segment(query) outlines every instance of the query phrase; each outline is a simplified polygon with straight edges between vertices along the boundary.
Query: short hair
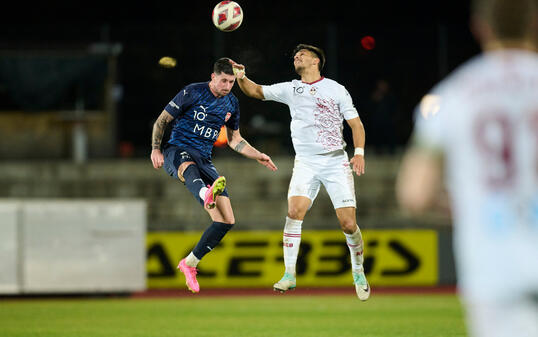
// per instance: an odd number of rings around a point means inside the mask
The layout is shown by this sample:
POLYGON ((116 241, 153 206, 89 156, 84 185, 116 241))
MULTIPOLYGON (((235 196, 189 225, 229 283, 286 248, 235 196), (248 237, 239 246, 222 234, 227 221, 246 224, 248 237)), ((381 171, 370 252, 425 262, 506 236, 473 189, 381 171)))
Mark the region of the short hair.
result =
POLYGON ((323 68, 325 64, 325 55, 324 51, 320 48, 311 45, 305 44, 300 44, 295 47, 293 54, 294 55, 301 50, 304 49, 308 50, 316 55, 316 56, 320 61, 318 65, 318 68, 320 72, 323 68))
POLYGON ((520 39, 525 38, 532 33, 533 25, 533 21, 536 17, 538 8, 536 0, 474 0, 471 9, 473 14, 479 17, 490 25, 496 38, 501 40, 506 39, 520 39))
POLYGON ((219 59, 214 63, 213 70, 213 72, 218 75, 219 74, 224 73, 230 75, 234 75, 233 70, 233 68, 229 58, 224 57, 219 59))

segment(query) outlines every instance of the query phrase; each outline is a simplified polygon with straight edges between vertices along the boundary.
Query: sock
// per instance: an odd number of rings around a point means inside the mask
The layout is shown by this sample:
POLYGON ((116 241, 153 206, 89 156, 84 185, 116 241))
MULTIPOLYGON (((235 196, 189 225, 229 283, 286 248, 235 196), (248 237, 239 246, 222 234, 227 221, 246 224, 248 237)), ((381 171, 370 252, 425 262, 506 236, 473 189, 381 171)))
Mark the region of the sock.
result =
POLYGON ((199 192, 199 196, 201 200, 205 200, 205 195, 208 189, 207 187, 202 187, 199 192))
POLYGON ((359 272, 364 271, 363 266, 364 257, 363 256, 363 242, 361 233, 358 224, 356 231, 352 234, 344 233, 351 257, 351 265, 353 271, 359 272))
POLYGON ((193 252, 191 252, 186 258, 186 264, 191 267, 196 267, 200 260, 194 256, 193 252))
POLYGON ((204 197, 201 197, 202 193, 201 189, 205 189, 203 194, 205 197, 205 192, 207 188, 204 183, 200 176, 200 173, 197 166, 192 164, 187 167, 183 173, 183 176, 185 180, 185 185, 199 202, 199 197, 203 203, 204 197))
POLYGON ((205 231, 202 235, 201 238, 195 247, 192 252, 195 257, 200 261, 203 257, 205 255, 215 248, 225 235, 233 226, 233 224, 229 224, 218 222, 213 222, 205 231))
POLYGON ((283 238, 283 247, 285 270, 286 272, 295 276, 296 272, 296 265, 299 249, 301 238, 301 234, 302 220, 296 220, 286 217, 286 221, 284 229, 283 238))

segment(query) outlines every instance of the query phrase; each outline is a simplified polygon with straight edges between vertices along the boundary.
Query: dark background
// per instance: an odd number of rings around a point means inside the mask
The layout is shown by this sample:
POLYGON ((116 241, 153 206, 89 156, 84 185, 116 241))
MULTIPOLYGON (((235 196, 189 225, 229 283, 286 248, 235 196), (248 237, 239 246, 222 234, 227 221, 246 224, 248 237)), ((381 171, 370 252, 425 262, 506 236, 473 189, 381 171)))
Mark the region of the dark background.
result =
MULTIPOLYGON (((218 31, 211 22, 211 12, 217 1, 123 2, 88 2, 66 1, 15 4, 11 10, 5 11, 0 26, 0 48, 4 51, 28 52, 73 49, 83 49, 96 42, 117 43, 123 47, 118 60, 117 93, 117 143, 126 142, 134 145, 136 157, 149 154, 152 123, 169 100, 186 84, 209 80, 213 62, 219 57, 226 56, 246 65, 249 77, 261 85, 291 80, 297 77, 293 70, 291 50, 299 43, 313 44, 326 50, 327 62, 323 75, 338 81, 349 90, 367 131, 367 146, 382 151, 383 140, 392 135, 395 149, 405 144, 411 131, 413 110, 420 99, 433 85, 458 65, 478 53, 479 49, 469 30, 469 3, 465 1, 289 1, 270 1, 238 0, 244 12, 244 21, 237 31, 226 33, 218 31), (391 94, 384 108, 370 98, 378 79, 390 84, 391 94), (163 56, 172 56, 179 62, 174 69, 159 67, 158 60, 163 56), (375 38, 375 48, 367 51, 361 44, 361 38, 368 35, 375 38)), ((289 115, 287 106, 273 102, 262 102, 246 97, 236 85, 234 92, 241 102, 241 133, 255 145, 268 141, 279 145, 273 151, 293 154, 289 133, 289 115)), ((0 110, 35 110, 24 107, 10 96, 5 86, 0 86, 0 110)), ((64 108, 74 100, 68 95, 42 109, 64 108)), ((90 97, 88 105, 99 106, 98 100, 92 102, 90 97)), ((37 70, 34 76, 41 76, 37 70)))

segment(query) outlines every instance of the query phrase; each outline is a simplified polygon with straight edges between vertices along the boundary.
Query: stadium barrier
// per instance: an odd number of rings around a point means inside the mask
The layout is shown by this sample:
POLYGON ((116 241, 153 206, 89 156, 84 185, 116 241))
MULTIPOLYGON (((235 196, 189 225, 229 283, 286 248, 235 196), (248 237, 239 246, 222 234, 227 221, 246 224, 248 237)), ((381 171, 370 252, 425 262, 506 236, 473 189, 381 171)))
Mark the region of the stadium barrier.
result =
POLYGON ((0 201, 0 294, 82 293, 131 292, 145 290, 146 284, 145 251, 144 247, 146 232, 146 201, 113 199, 105 200, 20 200, 0 201))
MULTIPOLYGON (((364 265, 366 273, 371 284, 377 286, 434 286, 439 284, 441 272, 439 266, 440 248, 438 231, 431 229, 411 229, 377 230, 362 230, 365 247, 364 265)), ((230 231, 219 245, 203 259, 199 266, 198 278, 205 288, 246 288, 269 287, 280 278, 284 270, 282 252, 282 231, 230 231)), ((304 287, 329 287, 350 286, 352 281, 349 251, 342 232, 335 230, 320 230, 310 231, 304 230, 302 236, 301 247, 297 267, 297 281, 304 287)), ((185 288, 184 276, 176 269, 178 261, 190 252, 203 232, 149 232, 147 236, 148 289, 185 288)))

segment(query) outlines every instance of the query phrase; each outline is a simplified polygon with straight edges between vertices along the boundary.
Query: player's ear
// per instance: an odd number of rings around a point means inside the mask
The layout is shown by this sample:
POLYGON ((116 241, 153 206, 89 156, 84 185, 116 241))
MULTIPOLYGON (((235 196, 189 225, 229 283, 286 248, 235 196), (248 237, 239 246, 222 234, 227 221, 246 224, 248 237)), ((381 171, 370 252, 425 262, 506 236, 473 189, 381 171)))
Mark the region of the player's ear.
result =
POLYGON ((215 73, 211 73, 211 80, 214 80, 215 76, 216 76, 215 73))

